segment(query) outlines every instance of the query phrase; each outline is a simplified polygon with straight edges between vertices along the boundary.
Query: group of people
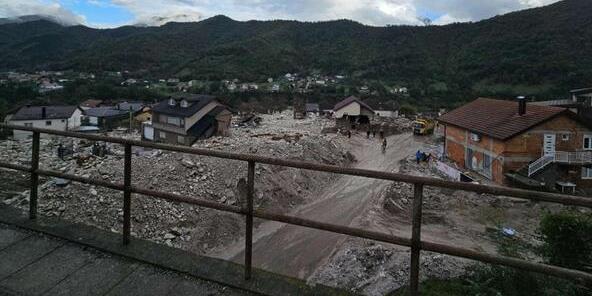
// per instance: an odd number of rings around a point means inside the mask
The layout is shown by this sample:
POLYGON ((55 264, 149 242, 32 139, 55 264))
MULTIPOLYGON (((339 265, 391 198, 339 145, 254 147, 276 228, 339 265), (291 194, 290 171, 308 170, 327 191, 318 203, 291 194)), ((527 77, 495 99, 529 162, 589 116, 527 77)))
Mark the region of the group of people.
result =
MULTIPOLYGON (((387 142, 383 129, 378 132, 379 134, 380 139, 382 139, 381 143, 382 151, 383 155, 386 152, 387 142)), ((367 139, 371 138, 369 137, 371 136, 375 138, 376 136, 376 130, 371 130, 369 129, 366 131, 367 139)), ((345 133, 345 135, 349 138, 351 138, 352 134, 351 130, 348 129, 345 133)))

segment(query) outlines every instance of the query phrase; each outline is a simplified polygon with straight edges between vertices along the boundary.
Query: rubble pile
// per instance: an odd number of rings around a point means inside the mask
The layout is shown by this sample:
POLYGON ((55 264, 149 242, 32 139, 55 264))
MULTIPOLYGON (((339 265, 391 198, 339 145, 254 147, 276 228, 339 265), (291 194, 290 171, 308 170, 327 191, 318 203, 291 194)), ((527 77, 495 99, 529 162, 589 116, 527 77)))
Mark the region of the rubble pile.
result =
MULTIPOLYGON (((381 245, 371 242, 360 242, 343 249, 336 254, 330 264, 308 278, 312 282, 320 282, 327 285, 344 288, 356 293, 367 295, 385 295, 408 284, 409 278, 410 251, 381 245)), ((435 278, 452 278, 462 276, 468 264, 466 260, 429 252, 422 252, 420 263, 420 279, 435 278)))
MULTIPOLYGON (((132 184, 136 186, 239 206, 243 203, 237 187, 238 181, 247 176, 247 166, 245 162, 134 147, 132 162, 132 184)), ((195 147, 242 153, 248 153, 271 157, 345 166, 352 161, 350 154, 342 148, 342 139, 334 135, 321 135, 320 131, 327 122, 322 119, 293 120, 291 114, 278 113, 273 115, 263 115, 258 127, 233 128, 231 137, 218 137, 196 142, 195 147)), ((244 221, 243 216, 132 194, 132 235, 201 253, 242 238, 244 231, 244 221)), ((59 217, 75 222, 79 222, 121 233, 123 213, 122 208, 123 193, 114 190, 51 178, 40 181, 39 206, 40 214, 59 217)), ((96 144, 85 140, 53 138, 41 140, 40 167, 90 178, 112 182, 123 182, 123 147, 117 144, 101 143, 106 152, 93 154, 96 144), (57 157, 57 148, 60 144, 73 147, 74 154, 65 156, 63 160, 57 157)), ((335 176, 331 174, 266 165, 257 164, 255 174, 255 206, 281 213, 307 201, 309 197, 335 176)), ((31 140, 19 141, 5 141, 1 143, 0 159, 7 159, 17 163, 30 164, 31 140)), ((28 191, 9 194, 2 202, 25 209, 28 205, 28 191)), ((10 188, 0 188, 0 192, 8 192, 10 188)), ((133 139, 139 135, 127 135, 133 139)))

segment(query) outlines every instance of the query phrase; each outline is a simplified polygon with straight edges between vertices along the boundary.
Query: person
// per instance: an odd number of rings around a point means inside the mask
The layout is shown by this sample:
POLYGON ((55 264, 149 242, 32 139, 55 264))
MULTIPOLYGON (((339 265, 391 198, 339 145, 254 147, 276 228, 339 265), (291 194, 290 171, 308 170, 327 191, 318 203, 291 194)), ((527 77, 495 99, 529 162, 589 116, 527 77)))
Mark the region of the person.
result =
POLYGON ((416 153, 416 160, 417 164, 419 164, 422 157, 422 154, 420 150, 419 149, 416 153))
POLYGON ((373 138, 377 137, 376 136, 376 130, 373 130, 372 132, 373 134, 373 138))
POLYGON ((351 138, 351 130, 348 130, 347 133, 348 138, 351 138))
POLYGON ((384 138, 382 144, 382 153, 384 154, 386 152, 387 142, 386 138, 384 138))
POLYGON ((379 133, 381 139, 384 138, 384 130, 381 129, 379 133))
POLYGON ((370 130, 367 130, 367 134, 366 132, 367 136, 367 139, 371 138, 370 137, 370 130))

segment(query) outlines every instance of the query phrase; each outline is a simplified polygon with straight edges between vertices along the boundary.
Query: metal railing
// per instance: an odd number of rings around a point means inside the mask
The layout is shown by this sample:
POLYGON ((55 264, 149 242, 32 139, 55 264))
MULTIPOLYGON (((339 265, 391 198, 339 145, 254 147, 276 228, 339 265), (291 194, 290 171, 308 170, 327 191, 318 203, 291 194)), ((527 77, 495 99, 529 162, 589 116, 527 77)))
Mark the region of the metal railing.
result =
POLYGON ((450 245, 421 240, 423 196, 424 187, 428 186, 514 197, 528 200, 549 202, 572 206, 592 208, 592 198, 533 191, 505 187, 455 182, 433 178, 370 170, 351 168, 274 158, 250 154, 244 154, 179 146, 81 133, 0 124, 0 128, 23 130, 33 132, 32 158, 30 167, 0 161, 0 167, 31 173, 31 184, 29 210, 29 217, 35 220, 37 211, 39 175, 68 179, 74 181, 123 191, 123 244, 129 244, 131 223, 131 193, 139 194, 172 201, 190 204, 212 209, 244 215, 246 227, 245 240, 245 280, 250 280, 252 265, 252 252, 253 218, 257 218, 383 242, 411 248, 409 285, 410 295, 419 295, 419 261, 422 250, 475 260, 482 262, 501 265, 568 279, 584 283, 592 283, 592 274, 577 270, 475 251, 450 245), (326 223, 287 215, 279 214, 253 208, 255 168, 258 163, 331 173, 371 178, 390 181, 410 183, 414 185, 414 197, 412 211, 412 231, 411 238, 393 235, 346 226, 326 223), (132 146, 136 146, 248 162, 248 167, 246 204, 242 207, 223 204, 211 201, 164 192, 156 191, 134 186, 131 177, 132 146), (39 169, 39 157, 40 133, 114 143, 123 145, 125 149, 124 162, 124 183, 115 183, 47 170, 39 169))
POLYGON ((531 176, 548 165, 552 163, 558 163, 576 165, 585 165, 592 164, 592 151, 557 151, 550 154, 543 155, 542 157, 532 163, 528 167, 528 176, 531 176))

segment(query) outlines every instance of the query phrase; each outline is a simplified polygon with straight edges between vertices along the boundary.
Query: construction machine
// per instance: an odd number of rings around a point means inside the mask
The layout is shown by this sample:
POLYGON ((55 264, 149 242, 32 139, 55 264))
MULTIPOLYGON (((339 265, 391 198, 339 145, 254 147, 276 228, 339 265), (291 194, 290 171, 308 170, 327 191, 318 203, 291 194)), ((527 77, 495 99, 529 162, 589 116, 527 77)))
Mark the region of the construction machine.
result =
POLYGON ((414 135, 427 135, 432 134, 434 130, 435 124, 434 120, 430 119, 416 119, 413 123, 413 131, 414 135))

